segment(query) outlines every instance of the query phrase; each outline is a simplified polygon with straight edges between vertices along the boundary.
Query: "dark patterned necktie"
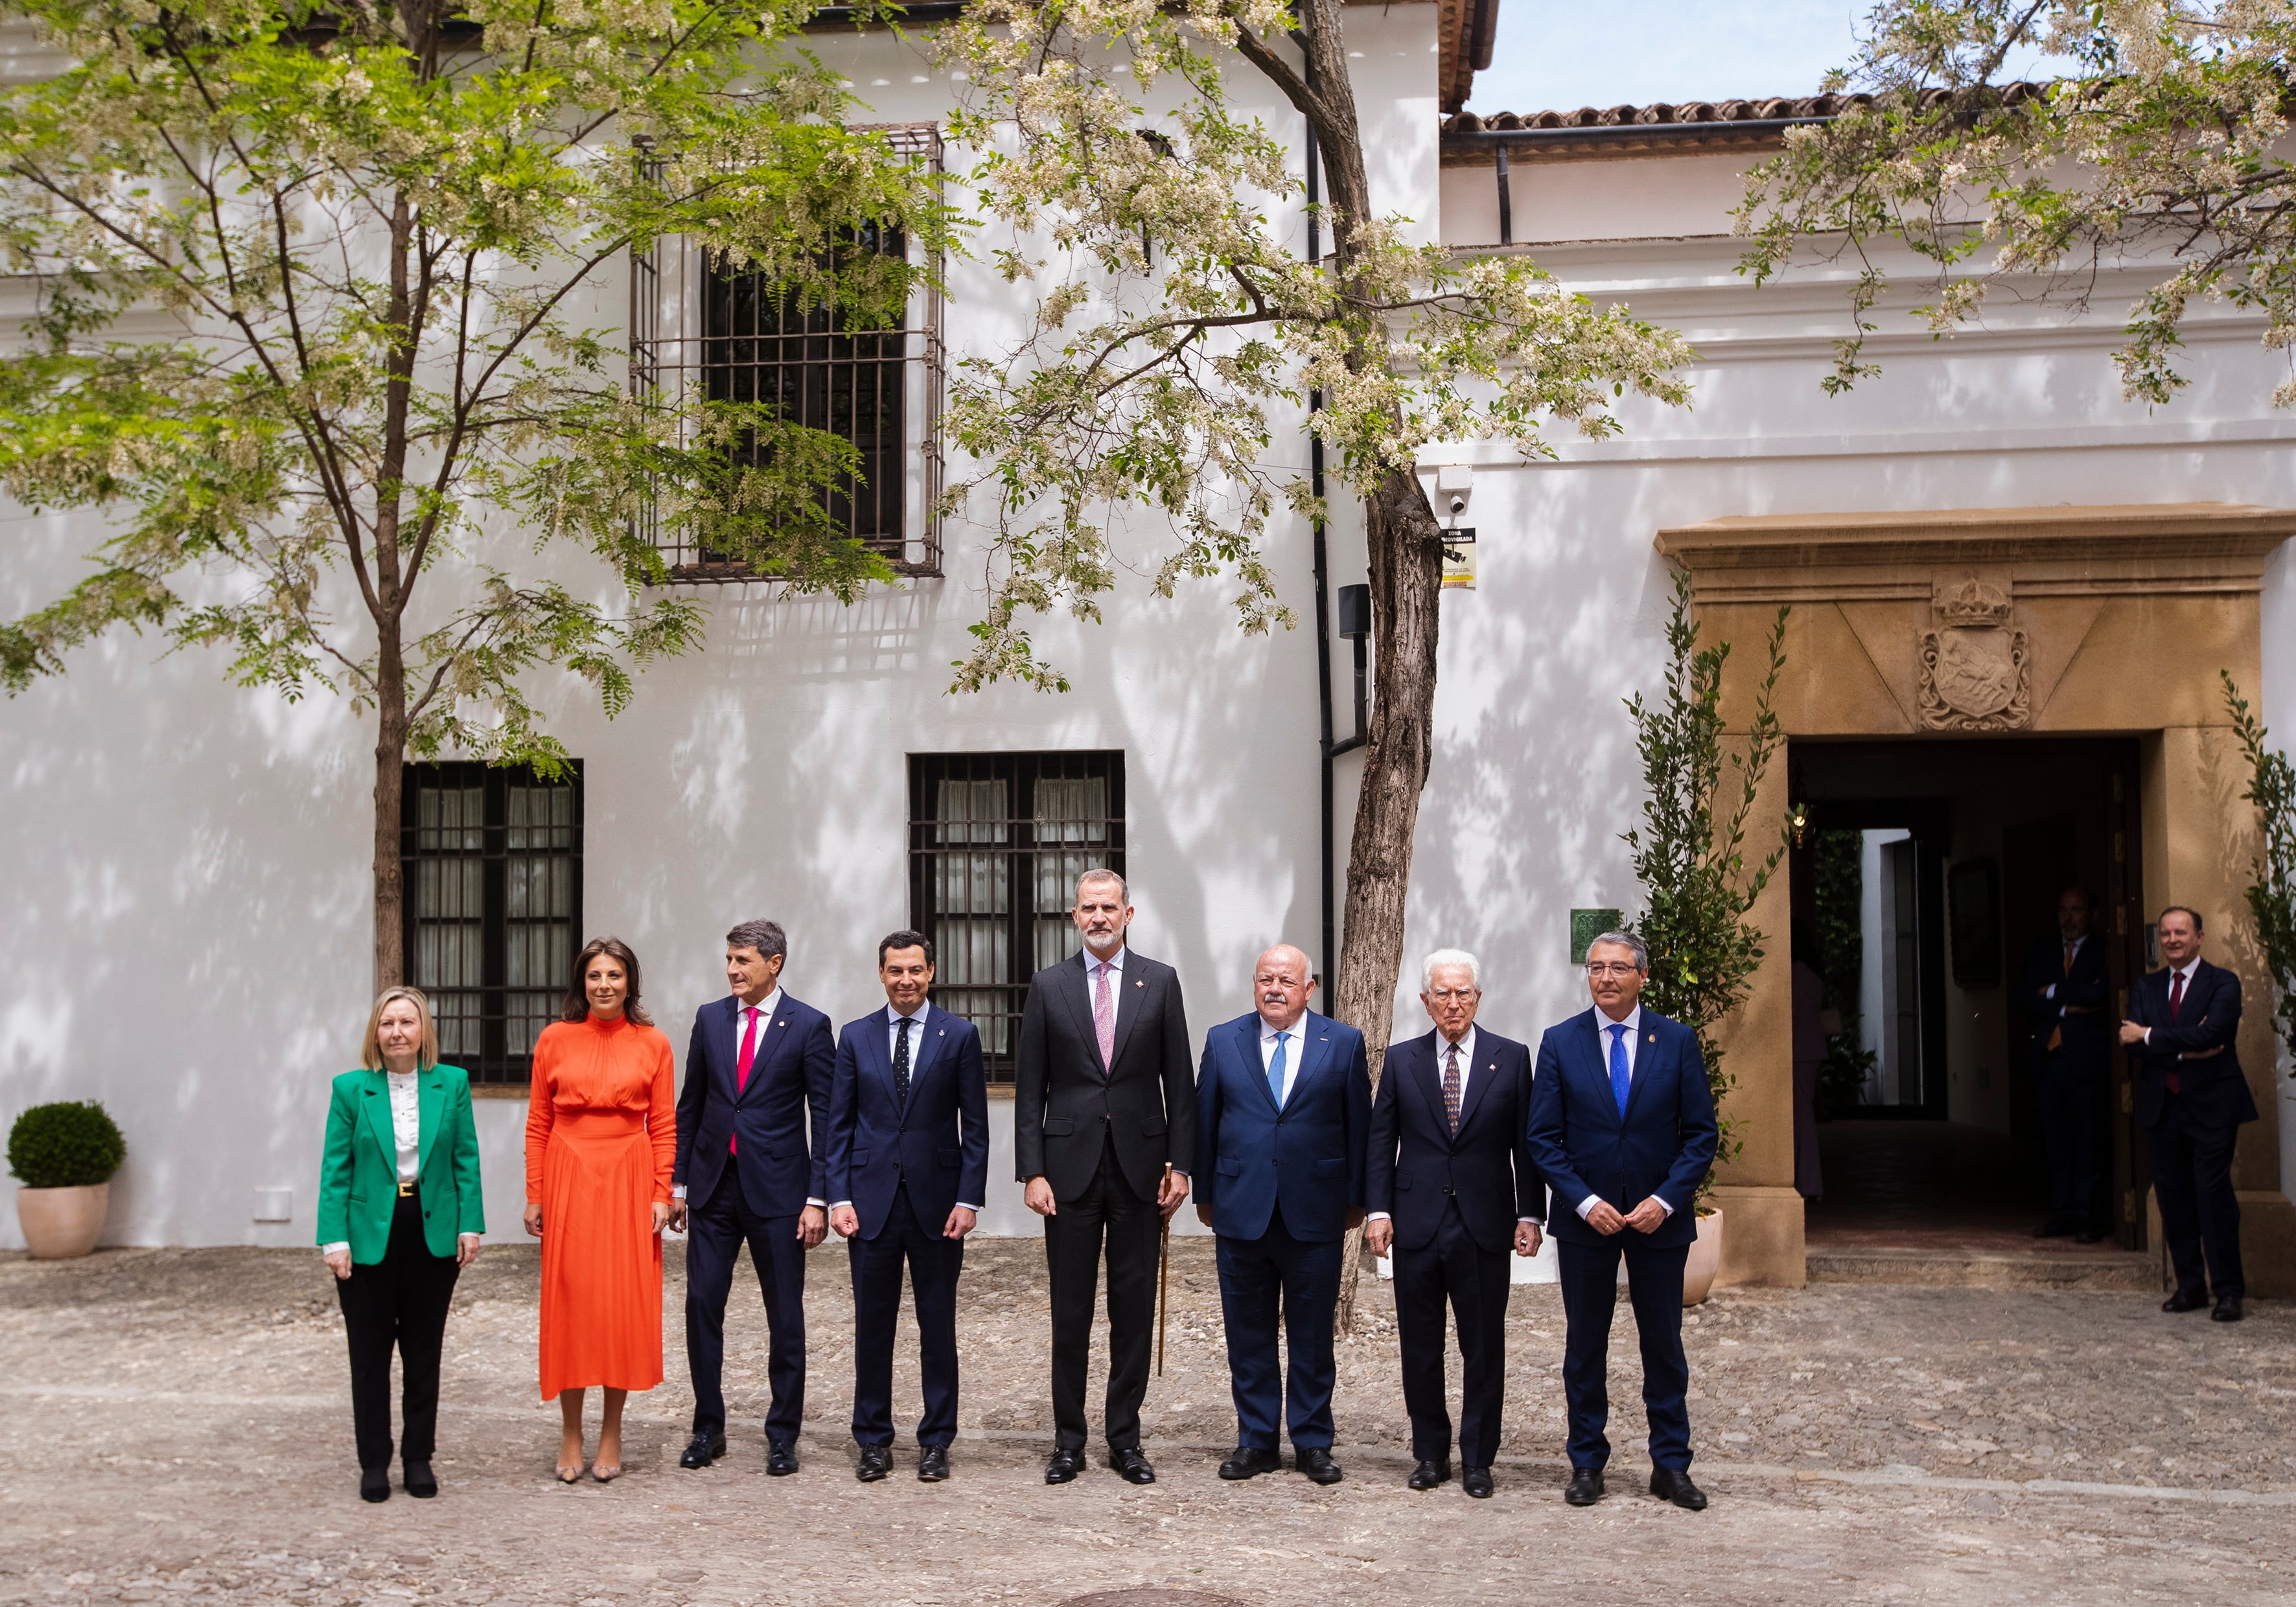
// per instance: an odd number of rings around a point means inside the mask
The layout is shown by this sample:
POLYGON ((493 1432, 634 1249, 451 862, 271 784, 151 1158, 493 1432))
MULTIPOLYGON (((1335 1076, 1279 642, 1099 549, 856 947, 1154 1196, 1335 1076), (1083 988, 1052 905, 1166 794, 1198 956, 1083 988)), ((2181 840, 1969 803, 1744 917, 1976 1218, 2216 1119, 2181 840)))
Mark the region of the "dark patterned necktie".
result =
POLYGON ((909 1042, 909 1032, 913 1023, 913 1017, 899 1017, 892 1065, 897 1101, 905 1111, 909 1090, 911 1063, 909 1042))
POLYGON ((1458 1059, 1458 1044, 1453 1043, 1447 1046, 1442 1081, 1443 1099, 1450 1133, 1456 1138, 1461 1121, 1462 1092, 1458 1059))

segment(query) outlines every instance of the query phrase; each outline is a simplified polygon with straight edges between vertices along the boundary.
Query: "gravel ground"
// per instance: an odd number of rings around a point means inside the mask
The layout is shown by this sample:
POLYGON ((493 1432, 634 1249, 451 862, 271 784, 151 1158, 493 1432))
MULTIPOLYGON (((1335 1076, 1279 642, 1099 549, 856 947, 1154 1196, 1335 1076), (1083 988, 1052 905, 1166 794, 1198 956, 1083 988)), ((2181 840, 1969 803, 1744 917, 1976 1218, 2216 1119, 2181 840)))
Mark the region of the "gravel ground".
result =
MULTIPOLYGON (((1160 1483, 1136 1490, 1099 1468, 1062 1489, 1040 1483, 1049 1437, 1045 1275, 1034 1242, 975 1243, 962 1287, 963 1430, 949 1484, 917 1485, 904 1447, 890 1481, 863 1488, 849 1478, 849 1297, 841 1252, 826 1248, 811 1261, 812 1380, 800 1474, 771 1480, 763 1472, 765 1324, 756 1304, 738 1301, 727 1333, 734 1455, 703 1474, 675 1467, 691 1396, 679 1377, 633 1402, 622 1480, 562 1489, 551 1479, 556 1412, 534 1398, 535 1251, 495 1245, 462 1283, 447 1333, 438 1501, 357 1501, 340 1322, 325 1272, 308 1251, 108 1251, 76 1263, 0 1262, 0 1602, 554 1603, 1057 1603, 1088 1592, 1147 1585, 1218 1593, 1253 1607, 1396 1590, 1431 1603, 1565 1595, 1576 1607, 1631 1603, 2190 1601, 2285 1603, 2296 1598, 2296 1307, 2259 1301, 2237 1328, 2159 1314, 2156 1296, 1850 1285, 1721 1292, 1688 1320, 1696 1471, 1715 1505, 1693 1515, 1647 1498, 1628 1309, 1614 1341, 1611 1497, 1587 1513, 1562 1505, 1562 1310, 1552 1285, 1515 1289, 1510 1324, 1510 1417, 1496 1500, 1411 1492, 1388 1291, 1367 1276, 1364 1331, 1342 1343, 1337 1419, 1346 1482, 1321 1490, 1291 1472, 1223 1486, 1212 1471, 1233 1434, 1209 1243, 1175 1243, 1168 1357, 1145 1411, 1160 1483)), ((668 1368, 681 1374, 679 1262, 672 1250, 668 1368)), ((904 1336, 896 1396, 915 1413, 914 1341, 904 1336)))

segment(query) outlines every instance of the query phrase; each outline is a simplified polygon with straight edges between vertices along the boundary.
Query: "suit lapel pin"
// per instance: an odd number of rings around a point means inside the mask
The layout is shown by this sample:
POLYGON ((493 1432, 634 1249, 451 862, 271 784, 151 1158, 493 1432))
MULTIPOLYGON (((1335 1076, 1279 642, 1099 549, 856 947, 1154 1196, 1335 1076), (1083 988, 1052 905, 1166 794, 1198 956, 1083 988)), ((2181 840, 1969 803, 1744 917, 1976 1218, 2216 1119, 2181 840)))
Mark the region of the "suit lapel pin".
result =
POLYGON ((1654 1045, 1656 1041, 1656 1036, 1654 1032, 1648 1035, 1648 1042, 1654 1045))

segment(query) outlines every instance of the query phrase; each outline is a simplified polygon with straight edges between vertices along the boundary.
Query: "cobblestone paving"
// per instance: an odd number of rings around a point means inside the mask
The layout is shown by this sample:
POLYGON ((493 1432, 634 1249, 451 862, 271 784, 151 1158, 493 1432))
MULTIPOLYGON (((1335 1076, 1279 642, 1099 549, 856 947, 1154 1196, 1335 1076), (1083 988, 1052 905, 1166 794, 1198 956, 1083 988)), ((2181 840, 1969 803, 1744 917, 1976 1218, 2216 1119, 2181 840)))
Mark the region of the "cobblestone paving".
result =
MULTIPOLYGON (((864 1488, 849 1477, 849 1294, 840 1251, 817 1251, 811 1265, 812 1372, 802 1472, 777 1480, 763 1474, 764 1319, 755 1302, 737 1302, 728 1332, 734 1455, 706 1473, 676 1469, 687 1410, 673 1250, 668 1384, 634 1401, 622 1480, 562 1489, 551 1480, 556 1410, 534 1398, 535 1252, 493 1245, 462 1284, 448 1330, 438 1500, 357 1501, 340 1330, 326 1275, 308 1251, 108 1251, 79 1263, 0 1265, 0 1602, 335 1603, 1024 1604, 1137 1585, 1210 1590, 1256 1607, 1398 1595, 1426 1602, 1718 1603, 2275 1602, 2296 1598, 2296 1307, 2265 1301, 2237 1328, 2161 1315, 2152 1296, 1842 1285, 1719 1294, 1691 1319, 1693 1431, 1711 1511, 1686 1514, 1645 1496, 1629 1311, 1619 1313, 1611 1498, 1587 1513, 1562 1505, 1560 1303, 1552 1286, 1517 1289, 1510 1321, 1510 1420, 1496 1500, 1410 1492, 1390 1300, 1367 1277, 1365 1331, 1343 1343, 1337 1416, 1347 1481, 1325 1491, 1291 1473, 1223 1486, 1212 1470, 1233 1433, 1208 1246, 1176 1243, 1168 1359, 1150 1393, 1146 1429, 1162 1481, 1135 1490, 1097 1465, 1074 1486, 1048 1490, 1045 1274, 1034 1242, 974 1244, 963 1285, 964 1426, 949 1484, 919 1486, 902 1449, 892 1480, 864 1488)), ((914 1402, 914 1342, 904 1337, 898 1399, 914 1402)))

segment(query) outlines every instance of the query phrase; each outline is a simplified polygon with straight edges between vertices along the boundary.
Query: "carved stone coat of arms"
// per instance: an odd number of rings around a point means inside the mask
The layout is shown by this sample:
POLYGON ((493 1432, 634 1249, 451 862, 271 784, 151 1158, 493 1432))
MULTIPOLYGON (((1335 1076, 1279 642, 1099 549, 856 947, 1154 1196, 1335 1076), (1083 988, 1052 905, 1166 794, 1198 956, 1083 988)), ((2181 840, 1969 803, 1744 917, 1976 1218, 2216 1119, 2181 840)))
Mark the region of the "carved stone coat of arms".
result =
POLYGON ((2030 656, 2026 631, 2011 623, 2012 601, 2001 588, 1972 577, 1956 587, 1939 586, 1933 603, 1934 625, 1921 636, 1918 705, 1922 725, 1931 730, 1999 731, 2024 728, 2030 719, 2030 656))

